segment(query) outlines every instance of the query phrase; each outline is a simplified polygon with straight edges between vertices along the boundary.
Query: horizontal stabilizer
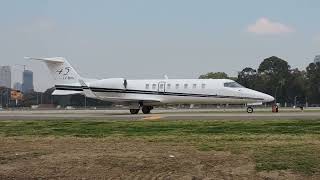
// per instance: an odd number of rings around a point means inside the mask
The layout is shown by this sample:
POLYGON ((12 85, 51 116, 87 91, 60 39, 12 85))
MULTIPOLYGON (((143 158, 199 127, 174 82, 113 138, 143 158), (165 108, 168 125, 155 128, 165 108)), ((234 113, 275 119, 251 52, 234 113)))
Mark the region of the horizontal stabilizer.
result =
POLYGON ((53 90, 55 91, 51 94, 54 95, 59 95, 57 96, 62 95, 68 95, 81 94, 82 92, 81 91, 77 91, 65 90, 53 90))
POLYGON ((65 59, 61 57, 46 58, 37 58, 29 57, 25 57, 25 59, 34 60, 43 61, 51 63, 64 63, 65 61, 65 59))

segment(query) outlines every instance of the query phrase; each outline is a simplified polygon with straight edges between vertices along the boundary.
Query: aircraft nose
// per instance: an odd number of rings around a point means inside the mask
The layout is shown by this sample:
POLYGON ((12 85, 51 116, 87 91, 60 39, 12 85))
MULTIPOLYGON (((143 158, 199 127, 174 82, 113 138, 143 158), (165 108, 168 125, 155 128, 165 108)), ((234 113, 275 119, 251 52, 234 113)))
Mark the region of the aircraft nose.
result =
POLYGON ((271 102, 275 100, 275 98, 267 94, 257 91, 249 89, 247 89, 247 96, 249 97, 251 96, 255 98, 259 98, 259 102, 271 102))
POLYGON ((265 102, 271 102, 275 100, 274 97, 270 96, 271 95, 264 94, 263 98, 265 102))

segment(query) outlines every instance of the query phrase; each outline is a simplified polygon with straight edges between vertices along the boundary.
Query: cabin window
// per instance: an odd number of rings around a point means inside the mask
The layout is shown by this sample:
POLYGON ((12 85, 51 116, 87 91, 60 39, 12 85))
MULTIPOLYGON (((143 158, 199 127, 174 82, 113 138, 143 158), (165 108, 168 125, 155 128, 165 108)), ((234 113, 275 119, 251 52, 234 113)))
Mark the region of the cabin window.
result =
POLYGON ((176 84, 176 89, 179 89, 179 84, 176 84))
POLYGON ((243 88, 243 86, 235 82, 226 82, 228 83, 224 83, 224 87, 235 88, 243 88))
POLYGON ((167 89, 170 89, 171 88, 171 84, 167 84, 167 89))
POLYGON ((145 87, 145 89, 149 89, 150 85, 148 84, 146 84, 145 87))
POLYGON ((196 89, 197 88, 197 84, 193 84, 193 89, 196 89))
POLYGON ((207 88, 206 87, 206 84, 202 84, 201 87, 203 89, 207 88))
POLYGON ((153 88, 155 90, 157 85, 155 84, 153 84, 152 86, 152 90, 153 88))
POLYGON ((188 84, 184 84, 184 89, 187 89, 188 88, 188 84))
POLYGON ((160 89, 164 89, 164 84, 160 84, 160 89))

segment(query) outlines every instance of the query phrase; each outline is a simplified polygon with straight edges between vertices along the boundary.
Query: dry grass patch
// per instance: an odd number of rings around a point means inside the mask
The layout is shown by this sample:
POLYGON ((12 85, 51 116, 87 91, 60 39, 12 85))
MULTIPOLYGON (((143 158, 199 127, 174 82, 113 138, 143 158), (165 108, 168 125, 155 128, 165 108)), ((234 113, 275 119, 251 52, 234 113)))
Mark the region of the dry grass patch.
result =
POLYGON ((67 179, 75 176, 80 178, 125 177, 142 179, 161 178, 169 178, 173 179, 184 178, 257 179, 269 178, 273 179, 290 178, 319 178, 320 160, 320 120, 308 121, 298 120, 242 121, 137 121, 133 122, 123 121, 8 121, 0 122, 0 177, 8 178, 12 177, 43 178, 58 178, 67 179))

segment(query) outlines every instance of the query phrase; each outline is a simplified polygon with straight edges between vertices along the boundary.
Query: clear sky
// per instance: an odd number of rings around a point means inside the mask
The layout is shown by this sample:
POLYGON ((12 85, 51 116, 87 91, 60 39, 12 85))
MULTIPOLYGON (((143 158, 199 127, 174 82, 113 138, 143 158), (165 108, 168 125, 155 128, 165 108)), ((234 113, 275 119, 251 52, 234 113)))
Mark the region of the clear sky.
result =
POLYGON ((275 55, 287 60, 291 66, 303 69, 311 62, 316 54, 320 54, 320 0, 243 0, 239 1, 231 0, 133 0, 93 0, 89 1, 73 0, 0 0, 0 65, 13 65, 13 81, 21 80, 21 67, 14 64, 26 64, 28 68, 34 71, 36 90, 43 90, 53 85, 52 80, 43 64, 36 62, 29 62, 22 58, 26 56, 37 57, 52 57, 59 56, 66 57, 83 77, 100 78, 123 77, 130 79, 151 78, 161 78, 166 74, 171 78, 196 78, 201 74, 213 71, 224 71, 233 77, 246 66, 256 68, 264 58, 275 55))

